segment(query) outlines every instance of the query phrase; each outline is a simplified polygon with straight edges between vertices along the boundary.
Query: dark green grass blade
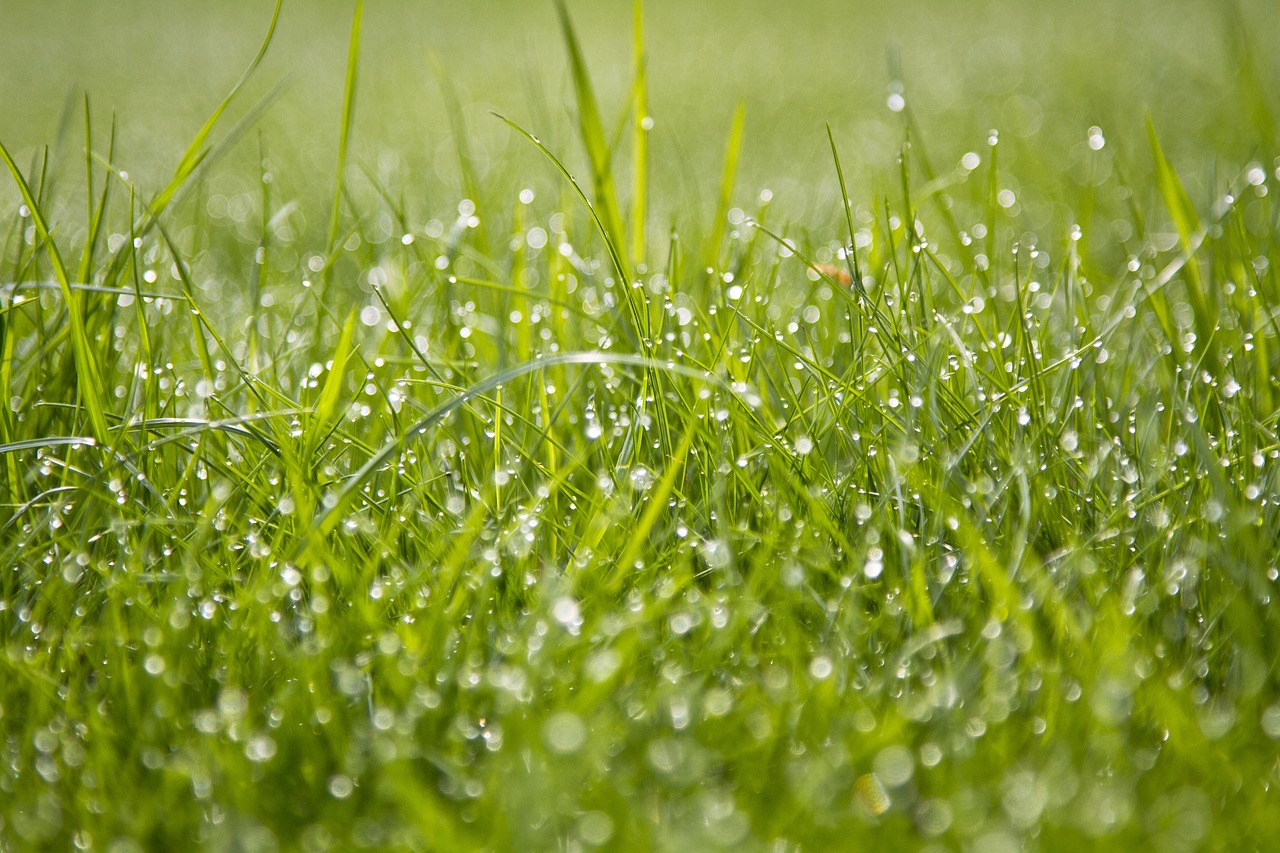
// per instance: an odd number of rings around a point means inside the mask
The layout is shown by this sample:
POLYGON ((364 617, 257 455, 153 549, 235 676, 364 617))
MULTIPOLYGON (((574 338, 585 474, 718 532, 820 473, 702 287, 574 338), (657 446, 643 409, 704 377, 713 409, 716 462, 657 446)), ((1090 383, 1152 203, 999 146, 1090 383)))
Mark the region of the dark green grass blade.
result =
POLYGON ((838 151, 830 124, 826 126, 828 138, 841 192, 841 201, 849 238, 849 242, 846 251, 846 259, 852 279, 852 284, 861 298, 865 301, 866 295, 863 282, 856 250, 856 231, 853 219, 852 205, 838 151))

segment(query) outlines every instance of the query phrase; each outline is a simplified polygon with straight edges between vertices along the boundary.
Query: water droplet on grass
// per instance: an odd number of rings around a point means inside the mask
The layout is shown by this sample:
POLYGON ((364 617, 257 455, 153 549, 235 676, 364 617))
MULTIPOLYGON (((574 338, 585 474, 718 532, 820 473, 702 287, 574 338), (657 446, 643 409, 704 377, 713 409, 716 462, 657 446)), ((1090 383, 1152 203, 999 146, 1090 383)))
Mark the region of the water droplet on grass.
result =
POLYGON ((612 820, 605 813, 597 811, 590 811, 579 818, 577 832, 578 836, 584 843, 594 846, 600 846, 605 844, 612 838, 614 829, 612 820))
POLYGON ((632 488, 640 492, 646 492, 653 486, 655 479, 653 472, 643 465, 637 465, 632 468, 629 475, 629 481, 632 488))
POLYGON ((551 715, 543 725, 543 740, 549 750, 560 754, 571 754, 581 749, 586 744, 587 730, 581 719, 573 712, 563 711, 551 715))
POLYGON ((351 795, 354 789, 354 783, 351 777, 344 774, 334 774, 328 781, 328 789, 330 794, 337 799, 344 799, 351 795))
POLYGON ((909 748, 899 745, 892 745, 882 750, 876 757, 873 763, 875 775, 886 787, 898 787, 907 783, 914 774, 914 756, 909 748))

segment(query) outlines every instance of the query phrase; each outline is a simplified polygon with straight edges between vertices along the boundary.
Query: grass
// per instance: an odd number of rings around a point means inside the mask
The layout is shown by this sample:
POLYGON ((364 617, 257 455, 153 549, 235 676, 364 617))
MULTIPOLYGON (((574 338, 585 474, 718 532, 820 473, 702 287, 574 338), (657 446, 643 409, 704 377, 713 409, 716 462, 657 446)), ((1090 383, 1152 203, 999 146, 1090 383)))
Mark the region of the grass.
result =
MULTIPOLYGON (((253 88, 281 13, 241 83, 154 179, 138 179, 86 100, 81 161, 66 129, 52 149, 4 149, 11 184, 0 261, 0 749, 0 849, 711 849, 1128 850, 1273 849, 1280 826, 1280 635, 1273 601, 1280 578, 1280 296, 1274 91, 1241 40, 1226 105, 1231 137, 1217 148, 1212 126, 1173 135, 1160 115, 1127 133, 1082 130, 1072 157, 1053 159, 1055 132, 948 137, 913 105, 897 116, 897 156, 873 163, 840 116, 810 129, 818 154, 770 166, 825 176, 819 204, 742 187, 758 91, 690 154, 700 188, 691 190, 649 115, 661 99, 650 11, 635 4, 625 85, 601 84, 592 45, 564 5, 542 10, 563 54, 574 129, 472 115, 446 79, 440 113, 465 199, 423 204, 400 171, 359 152, 377 10, 348 7, 337 172, 309 171, 302 138, 268 125, 278 95, 253 88), (510 129, 501 168, 476 154, 510 129)), ((1185 84, 1192 102, 1223 101, 1221 86, 1185 84)))

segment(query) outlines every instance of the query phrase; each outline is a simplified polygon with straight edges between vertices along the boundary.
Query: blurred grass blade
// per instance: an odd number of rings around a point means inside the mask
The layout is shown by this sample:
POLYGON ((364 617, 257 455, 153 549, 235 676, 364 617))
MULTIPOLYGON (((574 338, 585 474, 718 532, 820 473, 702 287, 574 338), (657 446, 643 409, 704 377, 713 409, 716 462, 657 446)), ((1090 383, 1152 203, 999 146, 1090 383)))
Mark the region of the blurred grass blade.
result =
MULTIPOLYGON (((350 136, 353 127, 363 8, 363 0, 357 0, 353 17, 348 54, 335 185, 326 243, 330 254, 336 249, 342 200, 345 184, 345 174, 350 136)), ((326 265, 326 275, 332 268, 331 262, 326 265)))
MULTIPOLYGON (((433 53, 428 58, 441 95, 455 148, 464 197, 478 204, 481 196, 477 169, 470 142, 471 138, 462 106, 450 75, 437 55, 433 53)), ((485 234, 485 219, 481 217, 480 224, 471 230, 474 242, 481 253, 487 255, 489 248, 485 234)))
MULTIPOLYGON (((592 174, 595 203, 604 227, 613 242, 620 246, 625 245, 625 233, 613 179, 612 158, 597 101, 579 42, 563 0, 556 0, 556 6, 570 62, 570 68, 578 108, 580 137, 588 156, 592 174)), ((629 281, 626 264, 618 266, 623 283, 629 281)))
MULTIPOLYGON (((1190 256, 1194 254, 1202 238, 1204 227, 1179 176, 1163 150, 1152 119, 1148 115, 1146 123, 1148 138, 1155 166, 1156 180, 1167 211, 1177 232, 1181 249, 1184 255, 1190 256)), ((1198 339, 1205 352, 1212 352, 1215 348, 1212 343, 1216 313, 1209 306, 1198 263, 1192 258, 1185 266, 1184 271, 1188 294, 1195 320, 1198 339)), ((1216 358, 1211 358, 1207 366, 1212 371, 1217 369, 1216 358)))
POLYGON ((725 225, 735 183, 745 124, 745 102, 740 102, 736 108, 725 148, 724 165, 718 201, 706 247, 705 268, 717 270, 721 262, 722 243, 725 230, 725 225))
POLYGON ((170 182, 153 201, 150 206, 157 214, 163 212, 179 190, 186 182, 208 153, 205 144, 217 123, 232 101, 262 61, 272 41, 284 0, 276 0, 268 29, 257 53, 239 79, 202 126, 186 149, 170 182))
POLYGON ((1200 219, 1181 180, 1165 154, 1161 145, 1152 119, 1148 117, 1146 123, 1148 138, 1154 161, 1157 183, 1166 207, 1172 219, 1184 251, 1189 251, 1192 241, 1192 235, 1201 229, 1200 219))
POLYGON ((633 30, 635 71, 632 98, 634 108, 633 131, 633 174, 631 232, 631 261, 634 267, 646 263, 647 245, 649 142, 649 132, 652 121, 648 113, 647 64, 644 37, 643 0, 633 0, 633 30))

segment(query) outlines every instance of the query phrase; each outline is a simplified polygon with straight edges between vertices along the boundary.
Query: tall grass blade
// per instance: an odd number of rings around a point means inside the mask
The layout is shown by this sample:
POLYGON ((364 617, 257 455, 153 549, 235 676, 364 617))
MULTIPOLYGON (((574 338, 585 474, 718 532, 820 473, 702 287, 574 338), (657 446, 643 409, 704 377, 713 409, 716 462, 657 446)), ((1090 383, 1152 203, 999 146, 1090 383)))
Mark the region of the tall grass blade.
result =
POLYGON ((649 134, 652 120, 649 115, 647 78, 647 56, 645 50, 643 0, 633 0, 633 30, 635 71, 632 98, 634 111, 633 124, 633 173, 631 227, 631 261, 634 267, 644 264, 647 258, 647 238, 649 163, 649 134))
POLYGON ((706 247, 704 261, 707 268, 718 269, 721 263, 722 244, 725 231, 725 224, 732 199, 744 131, 746 106, 742 101, 736 108, 724 152, 724 164, 717 205, 706 247))
POLYGON ((54 240, 38 201, 7 148, 0 142, 0 155, 18 187, 33 223, 53 266, 69 319, 74 362, 76 366, 77 391, 88 415, 93 437, 103 441, 108 433, 97 355, 92 348, 86 329, 83 314, 83 297, 73 289, 71 280, 57 245, 54 240))
POLYGON ((647 337, 648 315, 642 312, 637 302, 638 297, 630 286, 627 266, 618 245, 611 236, 607 225, 588 196, 560 160, 537 138, 503 115, 495 113, 497 117, 534 145, 553 163, 564 178, 569 181, 578 196, 587 208, 605 244, 610 261, 629 309, 633 324, 632 331, 637 343, 647 337))
MULTIPOLYGON (((1166 208, 1177 232, 1180 246, 1185 256, 1193 254, 1202 237, 1203 224, 1177 172, 1163 150, 1153 121, 1149 115, 1146 124, 1148 139, 1154 161, 1157 184, 1166 208)), ((1215 321, 1202 280, 1198 263, 1193 260, 1184 266, 1185 278, 1200 344, 1207 351, 1213 351, 1212 342, 1215 321)), ((1216 370, 1216 363, 1210 363, 1209 369, 1216 370)))
MULTIPOLYGON (((573 81, 579 116, 579 133, 588 157, 592 175, 594 194, 600 218, 613 243, 625 247, 625 232, 613 178, 612 157, 597 101, 580 44, 563 0, 555 0, 566 48, 569 54, 571 76, 573 81)), ((623 284, 630 280, 626 264, 619 267, 623 284)))
MULTIPOLYGON (((346 72, 337 165, 334 191, 326 243, 331 254, 336 248, 340 221, 341 207, 345 184, 345 175, 350 137, 353 126, 360 47, 360 39, 363 11, 363 0, 357 0, 351 29, 346 72)), ((326 267, 326 272, 332 269, 331 261, 326 267)))
POLYGON ((236 83, 207 119, 190 143, 182 156, 171 180, 149 206, 158 214, 164 211, 177 193, 208 154, 205 144, 222 115, 264 58, 273 39, 284 0, 276 0, 269 26, 257 53, 236 83))

